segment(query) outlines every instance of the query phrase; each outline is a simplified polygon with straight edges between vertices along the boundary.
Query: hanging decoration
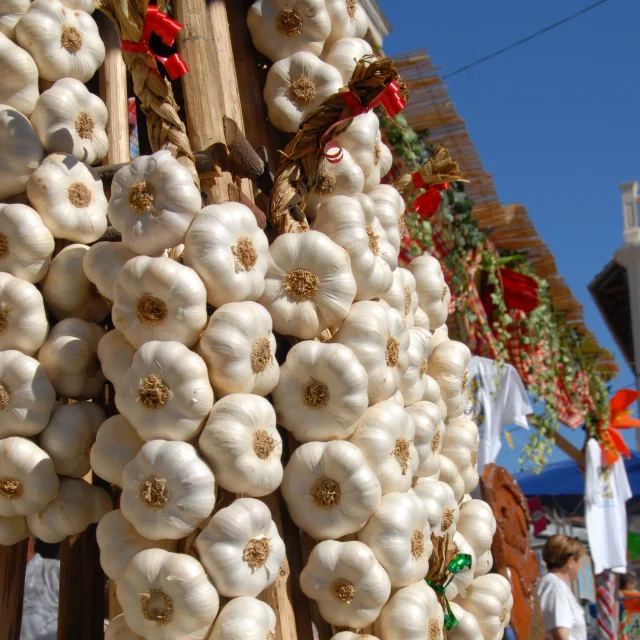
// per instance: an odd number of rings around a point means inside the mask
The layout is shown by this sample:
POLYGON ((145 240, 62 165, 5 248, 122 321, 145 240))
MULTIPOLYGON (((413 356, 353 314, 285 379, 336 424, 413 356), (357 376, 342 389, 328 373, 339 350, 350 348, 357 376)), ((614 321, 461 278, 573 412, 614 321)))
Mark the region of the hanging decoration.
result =
POLYGON ((620 455, 630 459, 631 454, 628 446, 619 430, 640 427, 640 420, 630 417, 632 411, 627 408, 640 397, 640 392, 629 389, 621 389, 610 399, 608 424, 604 423, 600 429, 600 441, 607 464, 612 465, 618 460, 620 455))

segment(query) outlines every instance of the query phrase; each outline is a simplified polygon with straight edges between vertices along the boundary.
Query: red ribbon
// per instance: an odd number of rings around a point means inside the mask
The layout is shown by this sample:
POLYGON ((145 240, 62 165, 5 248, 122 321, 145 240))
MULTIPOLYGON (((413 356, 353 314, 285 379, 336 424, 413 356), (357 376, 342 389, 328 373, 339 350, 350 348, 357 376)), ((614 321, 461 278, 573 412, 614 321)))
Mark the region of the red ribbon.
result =
POLYGON ((138 43, 121 39, 121 46, 123 50, 132 53, 145 53, 150 54, 159 62, 163 64, 172 81, 178 79, 189 71, 187 64, 177 52, 166 59, 150 49, 150 40, 152 33, 156 33, 166 45, 173 46, 176 37, 183 25, 162 12, 154 5, 149 5, 147 11, 144 22, 142 36, 138 43))
POLYGON ((449 188, 449 183, 435 184, 427 186, 419 172, 415 172, 412 176, 412 180, 414 188, 426 188, 426 192, 415 199, 412 206, 413 210, 425 218, 429 218, 435 214, 438 210, 442 199, 441 191, 449 188))

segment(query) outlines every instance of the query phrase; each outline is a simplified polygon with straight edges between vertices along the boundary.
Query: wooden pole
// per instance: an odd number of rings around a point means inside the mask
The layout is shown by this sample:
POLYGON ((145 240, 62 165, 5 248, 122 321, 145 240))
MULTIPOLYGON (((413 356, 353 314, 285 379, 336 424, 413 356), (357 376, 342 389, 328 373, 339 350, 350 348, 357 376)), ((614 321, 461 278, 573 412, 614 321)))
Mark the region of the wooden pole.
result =
MULTIPOLYGON (((580 467, 584 467, 585 463, 585 453, 577 448, 559 433, 557 431, 554 435, 555 444, 567 455, 575 461, 580 467)), ((536 424, 535 417, 533 417, 529 419, 529 423, 533 425, 537 430, 540 427, 536 424)))
POLYGON ((24 540, 10 547, 0 545, 0 640, 19 640, 20 638, 25 573, 27 560, 28 540, 24 540))

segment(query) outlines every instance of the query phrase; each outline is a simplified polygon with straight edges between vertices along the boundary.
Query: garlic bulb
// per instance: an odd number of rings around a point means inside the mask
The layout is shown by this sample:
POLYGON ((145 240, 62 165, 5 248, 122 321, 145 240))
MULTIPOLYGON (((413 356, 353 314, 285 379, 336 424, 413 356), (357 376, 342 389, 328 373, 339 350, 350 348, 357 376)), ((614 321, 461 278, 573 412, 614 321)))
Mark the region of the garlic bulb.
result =
POLYGON ((379 639, 369 634, 360 634, 349 631, 344 631, 332 636, 331 640, 377 640, 379 639))
POLYGON ((31 0, 0 0, 0 33, 15 41, 15 27, 17 23, 27 10, 31 4, 31 0))
POLYGON ((344 37, 334 42, 327 52, 323 56, 323 60, 334 67, 341 73, 343 86, 347 86, 352 76, 358 61, 365 56, 374 54, 370 44, 364 40, 358 37, 344 37))
POLYGON ((460 513, 459 505, 450 486, 443 482, 426 478, 419 478, 414 482, 413 491, 422 499, 427 511, 432 534, 440 537, 447 533, 452 537, 456 532, 456 528, 460 513))
POLYGON ((122 491, 120 507, 124 516, 142 536, 152 540, 168 539, 177 540, 193 532, 212 512, 215 501, 215 491, 214 476, 206 464, 201 460, 193 446, 184 442, 170 442, 162 440, 152 440, 144 445, 133 460, 125 468, 122 475, 122 491))
POLYGON ((453 462, 464 483, 464 493, 470 493, 477 487, 479 480, 477 468, 478 445, 479 441, 477 425, 466 416, 463 415, 448 421, 441 453, 453 462))
POLYGON ((274 612, 268 604, 251 597, 239 597, 228 602, 221 611, 215 622, 208 640, 272 640, 276 638, 276 617, 274 612))
POLYGON ((218 401, 214 406, 199 439, 199 447, 204 458, 212 468, 218 485, 228 491, 258 497, 270 494, 279 487, 283 476, 283 469, 281 461, 282 449, 282 441, 276 426, 276 414, 271 404, 265 399, 259 396, 247 394, 231 394, 218 401))
POLYGON ((57 0, 36 0, 30 6, 16 27, 16 37, 19 45, 30 53, 37 65, 40 77, 51 82, 67 77, 76 79, 84 83, 90 80, 105 59, 105 47, 95 22, 91 16, 83 11, 75 11, 67 8, 57 0))
POLYGON ((286 362, 282 367, 279 382, 273 393, 273 399, 279 423, 292 433, 298 442, 325 441, 348 438, 356 428, 356 423, 368 406, 367 387, 367 374, 351 349, 340 344, 326 344, 316 341, 304 341, 296 345, 288 352, 286 362))
POLYGON ((81 81, 70 77, 64 77, 56 82, 51 88, 43 92, 38 99, 31 117, 31 122, 42 143, 46 153, 61 152, 71 154, 84 163, 92 165, 106 157, 108 149, 108 141, 105 129, 108 117, 107 107, 99 97, 91 93, 81 81))
POLYGON ((416 289, 419 298, 420 306, 429 316, 430 325, 432 332, 445 323, 448 315, 451 298, 450 290, 445 282, 441 266, 437 259, 427 254, 422 254, 411 261, 408 268, 413 274, 416 280, 416 289))
POLYGON ((59 406, 53 413, 49 423, 39 436, 38 440, 41 447, 53 460, 57 474, 77 478, 85 476, 91 469, 89 454, 99 428, 106 418, 104 411, 100 406, 94 403, 87 401, 59 406))
POLYGON ((143 640, 142 637, 134 633, 128 626, 122 613, 112 619, 109 623, 105 631, 105 635, 104 636, 105 640, 143 640))
POLYGON ((307 51, 319 57, 325 42, 331 31, 331 20, 325 8, 325 0, 256 0, 250 8, 247 17, 248 26, 256 49, 275 62, 300 51, 307 51))
POLYGON ((216 513, 197 537, 195 544, 201 561, 217 590, 220 594, 227 597, 248 596, 255 597, 274 582, 279 573, 280 567, 285 558, 285 546, 272 519, 270 510, 264 503, 253 498, 241 498, 216 513))
POLYGON ((397 591, 383 608, 380 615, 374 626, 374 632, 385 640, 443 640, 444 614, 434 591, 422 580, 397 591))
POLYGON ((427 374, 428 368, 428 358, 431 352, 432 335, 429 331, 419 327, 415 327, 409 330, 408 364, 403 374, 400 385, 406 405, 410 406, 422 400, 432 380, 427 374))
POLYGON ((275 62, 269 70, 264 89, 264 99, 268 109, 269 118, 273 125, 281 131, 295 133, 303 119, 329 97, 336 93, 342 85, 342 79, 339 71, 308 51, 300 51, 288 57, 275 62))
POLYGON ((355 300, 366 300, 384 295, 392 285, 394 275, 392 271, 396 265, 396 256, 391 246, 386 240, 386 236, 380 237, 384 232, 373 215, 368 221, 357 198, 338 195, 323 201, 318 208, 314 229, 326 235, 349 253, 351 265, 357 288, 355 300))
POLYGON ((366 525, 357 535, 357 539, 370 547, 378 560, 389 576, 392 587, 402 587, 421 580, 427 574, 432 548, 427 512, 420 498, 415 494, 392 492, 383 496, 379 509, 374 513, 366 525))
POLYGON ((449 341, 448 331, 448 327, 445 323, 432 332, 432 348, 434 348, 440 343, 449 341))
POLYGON ((58 492, 58 481, 53 462, 49 456, 35 444, 29 440, 19 437, 11 437, 0 440, 0 516, 7 517, 32 514, 37 512, 55 498, 58 492))
POLYGON ((147 549, 135 555, 117 584, 117 597, 123 611, 125 619, 130 629, 147 640, 202 640, 206 638, 210 627, 217 614, 219 606, 218 594, 209 581, 200 563, 195 559, 185 554, 172 553, 161 549, 147 549))
POLYGON ((165 149, 148 156, 140 156, 127 165, 118 170, 113 179, 107 215, 114 227, 121 232, 124 244, 136 253, 157 256, 162 254, 164 250, 181 244, 190 225, 202 205, 201 196, 189 171, 174 158, 170 151, 165 149))
POLYGON ((462 534, 473 549, 476 555, 479 556, 490 550, 496 529, 496 521, 491 508, 487 503, 482 500, 472 499, 463 503, 460 508, 460 518, 458 523, 457 530, 462 534))
POLYGON ((450 605, 452 612, 458 622, 452 629, 448 631, 448 640, 478 640, 483 637, 476 618, 457 603, 453 602, 450 605))
POLYGON ((33 355, 43 344, 47 336, 49 328, 42 296, 36 287, 31 283, 16 277, 8 273, 0 272, 0 350, 18 350, 28 355, 33 355))
POLYGON ((100 294, 109 301, 113 302, 115 282, 122 268, 128 260, 137 256, 121 242, 113 242, 103 241, 92 245, 83 257, 83 267, 86 277, 95 287, 100 294))
POLYGON ((68 153, 54 153, 47 156, 30 177, 27 186, 27 194, 30 202, 55 237, 82 243, 90 243, 99 239, 107 228, 107 202, 101 179, 95 171, 68 153))
POLYGON ((386 184, 381 184, 374 187, 367 192, 374 204, 375 215, 387 234, 388 241, 391 243, 397 253, 399 252, 401 240, 406 229, 406 225, 404 219, 405 207, 405 203, 403 198, 394 186, 386 184))
POLYGON ((293 522, 317 540, 336 538, 359 531, 380 505, 381 495, 380 483, 357 447, 346 441, 334 441, 327 443, 313 442, 297 447, 285 469, 281 489, 293 522))
POLYGON ((407 350, 409 345, 409 336, 399 313, 384 303, 368 301, 361 301, 354 304, 333 340, 350 347, 368 374, 368 392, 370 405, 389 398, 399 389, 402 375, 408 364, 407 350))
POLYGON ((129 369, 122 379, 116 383, 115 403, 117 408, 134 427, 142 439, 189 440, 198 434, 213 405, 214 397, 208 378, 207 366, 200 356, 178 342, 151 341, 144 344, 138 350, 129 369))
POLYGON ((41 218, 31 207, 20 204, 0 204, 0 270, 32 283, 37 283, 44 277, 49 267, 51 255, 54 249, 54 239, 50 231, 44 224, 41 218))
POLYGON ((209 205, 200 211, 189 228, 185 240, 184 262, 198 273, 205 285, 207 293, 207 301, 217 308, 228 302, 237 302, 247 300, 257 300, 263 293, 268 260, 268 241, 264 232, 258 227, 255 216, 249 208, 242 204, 234 202, 230 202, 220 205, 209 205))
POLYGON ((101 391, 105 382, 96 353, 98 344, 104 333, 104 329, 96 324, 89 323, 75 318, 69 318, 61 321, 53 327, 46 341, 39 351, 37 356, 54 388, 59 396, 81 400, 93 398, 101 391))
POLYGON ((461 571, 453 576, 446 589, 447 599, 452 600, 458 596, 463 596, 473 579, 476 566, 476 556, 472 548, 461 533, 457 531, 453 537, 453 542, 458 554, 465 554, 471 556, 471 566, 465 568, 461 571))
POLYGON ((31 115, 39 95, 38 86, 38 72, 36 64, 28 53, 14 43, 2 33, 2 16, 0 13, 0 77, 2 77, 2 84, 0 88, 0 103, 8 105, 28 117, 31 115))
POLYGON ((466 392, 469 376, 467 368, 471 357, 471 353, 467 346, 459 342, 450 340, 435 346, 428 360, 428 367, 429 375, 433 377, 439 385, 442 397, 447 407, 447 417, 448 421, 463 414, 467 403, 467 396, 466 392))
POLYGON ((345 38, 361 38, 365 36, 369 25, 369 21, 365 9, 359 5, 358 0, 326 0, 326 7, 331 19, 331 32, 326 42, 326 46, 330 45, 337 40, 345 38))
POLYGON ((424 312, 419 305, 415 312, 414 316, 415 326, 423 328, 430 331, 430 323, 429 318, 425 311, 424 312))
POLYGON ((8 105, 0 104, 0 147, 3 151, 0 163, 0 200, 4 200, 9 197, 24 192, 30 175, 36 170, 43 157, 43 150, 40 142, 28 119, 21 113, 8 105))
POLYGON ((112 317, 114 325, 134 347, 138 348, 147 342, 155 340, 176 341, 190 347, 196 343, 207 321, 206 302, 207 294, 203 283, 194 270, 166 257, 137 256, 128 261, 121 269, 114 284, 112 317))
POLYGON ((403 316, 406 328, 410 330, 414 327, 415 321, 415 312, 418 307, 418 297, 416 291, 416 282, 411 272, 403 268, 398 268, 393 273, 393 281, 391 287, 384 293, 380 297, 403 316))
POLYGON ((125 519, 120 509, 116 509, 105 514, 99 522, 96 532, 97 543, 100 549, 100 563, 105 573, 110 579, 117 581, 124 573, 129 563, 137 553, 147 549, 158 548, 173 552, 177 551, 177 542, 173 540, 149 540, 140 535, 129 521, 125 519))
POLYGON ((122 415, 115 415, 104 421, 98 430, 93 444, 90 451, 90 463, 93 471, 106 481, 118 486, 122 486, 122 474, 127 464, 135 458, 144 443, 130 423, 122 415))
POLYGON ((307 563, 300 575, 300 585, 304 594, 308 597, 316 601, 322 618, 332 625, 360 628, 371 624, 378 616, 382 607, 389 598, 391 587, 388 575, 377 560, 371 549, 364 544, 356 541, 342 542, 334 540, 327 540, 316 545, 310 555, 307 563))
POLYGON ((47 543, 56 543, 60 542, 69 536, 81 533, 92 523, 97 523, 106 513, 112 509, 112 500, 108 493, 102 488, 92 485, 81 479, 67 478, 60 478, 59 491, 55 499, 47 504, 41 511, 27 516, 27 522, 29 529, 33 535, 47 543))
POLYGON ((59 252, 51 262, 49 270, 42 284, 42 294, 52 314, 56 319, 77 318, 90 322, 100 323, 110 313, 110 306, 92 283, 87 278, 83 269, 83 261, 89 250, 88 245, 74 244, 66 247, 59 252))
POLYGON ((454 462, 446 456, 441 454, 439 457, 440 472, 439 476, 439 480, 449 485, 453 491, 456 501, 460 501, 465 493, 465 483, 454 462))
POLYGON ((96 8, 92 1, 93 0, 60 0, 64 6, 70 9, 75 10, 83 11, 89 14, 92 14, 96 8))
POLYGON ((476 556, 476 567, 474 577, 477 577, 485 575, 489 573, 493 567, 493 557, 492 552, 489 550, 481 554, 476 556))
POLYGON ((25 516, 21 515, 8 517, 0 516, 0 545, 11 546, 25 539, 29 536, 29 531, 27 525, 25 516))
POLYGON ((265 308, 255 302, 248 301, 236 303, 228 303, 217 309, 212 315, 198 345, 198 350, 207 364, 210 381, 217 396, 223 396, 233 393, 250 393, 262 396, 268 395, 278 383, 280 372, 275 356, 276 350, 276 341, 272 331, 272 322, 271 317, 265 308))
POLYGON ((309 231, 304 233, 288 233, 278 236, 269 248, 269 264, 266 276, 265 290, 260 302, 271 314, 275 331, 303 339, 312 339, 328 328, 344 319, 348 313, 356 292, 356 285, 351 269, 348 253, 323 234, 316 231, 309 231))
POLYGON ((468 588, 464 599, 458 599, 457 603, 476 618, 483 638, 487 640, 500 640, 503 636, 504 629, 508 626, 513 602, 513 596, 509 581, 500 574, 489 574, 474 579, 468 588))
POLYGON ((369 466, 379 479, 383 495, 392 492, 408 490, 419 464, 418 454, 414 444, 415 426, 409 414, 393 400, 387 400, 376 404, 367 409, 358 422, 356 429, 349 441, 361 450, 369 466))
POLYGON ((126 339, 120 331, 114 329, 105 334, 98 343, 97 354, 101 364, 102 370, 106 378, 114 384, 122 379, 131 366, 136 350, 126 339))
POLYGON ((435 404, 425 401, 420 401, 405 409, 413 421, 415 428, 414 444, 418 453, 419 463, 414 476, 430 478, 437 480, 439 475, 439 449, 442 445, 439 428, 441 423, 440 412, 435 404))

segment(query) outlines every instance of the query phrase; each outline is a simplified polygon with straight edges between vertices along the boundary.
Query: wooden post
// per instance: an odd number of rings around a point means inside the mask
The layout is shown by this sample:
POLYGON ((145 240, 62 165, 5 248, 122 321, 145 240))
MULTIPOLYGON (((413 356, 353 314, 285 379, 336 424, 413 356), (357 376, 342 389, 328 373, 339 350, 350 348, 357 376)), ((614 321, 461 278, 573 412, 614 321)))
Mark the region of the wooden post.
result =
POLYGON ((20 636, 25 574, 27 560, 28 540, 24 540, 10 547, 0 545, 0 640, 19 640, 20 636))

